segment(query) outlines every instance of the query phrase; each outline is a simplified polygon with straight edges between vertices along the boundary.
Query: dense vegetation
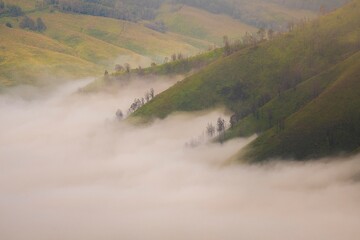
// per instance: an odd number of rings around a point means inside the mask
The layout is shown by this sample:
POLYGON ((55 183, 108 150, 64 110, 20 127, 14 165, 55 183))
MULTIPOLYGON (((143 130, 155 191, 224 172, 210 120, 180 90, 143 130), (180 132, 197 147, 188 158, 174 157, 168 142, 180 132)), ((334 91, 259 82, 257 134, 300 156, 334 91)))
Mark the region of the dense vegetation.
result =
MULTIPOLYGON (((348 86, 349 82, 358 81, 359 68, 356 64, 360 61, 357 53, 360 49, 360 34, 358 30, 360 23, 359 9, 360 1, 356 0, 345 7, 312 22, 304 22, 291 28, 289 33, 277 37, 273 40, 261 43, 240 51, 214 63, 159 95, 150 103, 135 112, 134 116, 140 116, 144 118, 158 117, 162 118, 174 111, 194 111, 224 105, 235 113, 232 118, 236 123, 232 129, 227 133, 227 137, 246 136, 251 134, 271 131, 282 140, 272 143, 272 148, 263 148, 273 137, 262 140, 260 136, 258 144, 253 145, 255 150, 250 155, 257 159, 278 156, 292 156, 298 158, 318 156, 328 153, 330 148, 335 151, 348 150, 344 148, 344 141, 339 140, 339 144, 331 143, 329 148, 321 147, 324 143, 319 141, 315 148, 309 148, 305 143, 296 150, 304 154, 297 154, 295 148, 285 147, 283 143, 305 141, 310 143, 312 139, 328 139, 332 143, 341 133, 347 140, 346 146, 359 146, 358 131, 355 125, 359 123, 357 116, 360 107, 356 101, 350 102, 357 95, 349 92, 348 98, 342 99, 341 104, 352 106, 346 113, 339 113, 341 117, 334 123, 340 130, 331 137, 326 136, 333 125, 322 131, 308 131, 306 138, 300 139, 301 135, 291 134, 294 139, 290 139, 289 135, 279 135, 284 132, 291 128, 296 129, 300 123, 301 110, 306 108, 314 102, 323 102, 319 99, 336 99, 333 95, 325 98, 323 94, 335 94, 331 87, 343 76, 349 76, 338 85, 348 86), (352 110, 355 114, 350 118, 346 114, 352 110), (263 150, 262 154, 257 155, 257 150, 263 150), (315 149, 326 149, 322 151, 315 151, 315 149)), ((324 118, 319 122, 324 123, 327 119, 336 117, 335 112, 329 112, 325 120, 325 114, 313 118, 324 118)), ((311 111, 316 115, 316 106, 320 108, 323 104, 315 105, 311 111)))

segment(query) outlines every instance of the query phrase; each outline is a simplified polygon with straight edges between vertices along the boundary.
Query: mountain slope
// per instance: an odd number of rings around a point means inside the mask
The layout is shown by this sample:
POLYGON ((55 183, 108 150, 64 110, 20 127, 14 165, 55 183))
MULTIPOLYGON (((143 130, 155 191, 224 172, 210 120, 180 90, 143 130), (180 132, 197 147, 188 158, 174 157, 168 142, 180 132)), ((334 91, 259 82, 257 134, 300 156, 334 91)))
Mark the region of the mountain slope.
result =
POLYGON ((1 65, 0 72, 0 87, 11 86, 22 83, 34 83, 36 79, 51 75, 57 77, 64 75, 63 77, 72 76, 72 77, 101 75, 105 69, 112 69, 115 64, 129 62, 134 67, 141 65, 148 65, 153 61, 163 61, 165 56, 170 56, 174 51, 189 55, 195 54, 208 47, 211 43, 172 33, 165 34, 150 30, 141 24, 108 18, 44 11, 36 11, 27 15, 34 19, 41 16, 48 29, 43 33, 34 32, 17 28, 19 18, 0 18, 0 34, 1 40, 0 44, 5 50, 0 52, 1 65), (6 22, 11 22, 14 28, 4 27, 6 22), (49 44, 55 45, 60 49, 48 48, 49 44), (68 71, 68 67, 61 67, 65 64, 74 69, 68 71), (37 44, 38 50, 34 50, 33 42, 37 44), (63 54, 60 58, 59 51, 63 54), (53 64, 51 68, 49 62, 53 64))
MULTIPOLYGON (((313 100, 329 87, 337 78, 330 78, 326 73, 360 50, 360 17, 359 13, 360 1, 356 0, 346 6, 315 21, 301 24, 290 32, 271 41, 264 42, 257 46, 250 47, 216 62, 159 95, 151 102, 136 112, 133 117, 141 117, 147 119, 158 117, 162 118, 175 111, 190 111, 206 109, 220 105, 224 105, 235 113, 234 117, 238 120, 236 126, 230 130, 227 137, 232 137, 262 132, 276 126, 283 126, 285 119, 313 100), (271 112, 264 112, 262 108, 272 100, 280 99, 286 96, 291 99, 271 112), (241 127, 243 123, 251 128, 241 127), (284 111, 274 111, 282 107, 284 111), (312 82, 306 86, 307 81, 312 82)), ((357 63, 360 59, 356 58, 353 62, 357 63)))
POLYGON ((275 157, 302 159, 305 158, 316 158, 325 156, 329 154, 334 154, 355 151, 360 145, 360 53, 359 52, 339 65, 328 77, 335 80, 324 92, 304 107, 286 119, 282 128, 277 126, 264 133, 249 146, 247 152, 243 153, 242 157, 254 160, 260 160, 275 157))
POLYGON ((36 33, 15 29, 11 29, 4 26, 0 25, 0 50, 0 87, 12 86, 20 83, 33 84, 38 84, 42 80, 46 78, 65 77, 83 77, 90 76, 101 70, 96 64, 90 62, 77 57, 72 53, 72 49, 42 35, 36 33))
POLYGON ((222 45, 223 37, 225 35, 232 39, 240 39, 247 32, 255 32, 256 28, 238 21, 234 21, 234 19, 229 16, 211 13, 197 8, 190 7, 186 5, 176 5, 164 4, 157 17, 157 21, 163 21, 169 31, 200 39, 206 39, 211 42, 217 43, 222 45))

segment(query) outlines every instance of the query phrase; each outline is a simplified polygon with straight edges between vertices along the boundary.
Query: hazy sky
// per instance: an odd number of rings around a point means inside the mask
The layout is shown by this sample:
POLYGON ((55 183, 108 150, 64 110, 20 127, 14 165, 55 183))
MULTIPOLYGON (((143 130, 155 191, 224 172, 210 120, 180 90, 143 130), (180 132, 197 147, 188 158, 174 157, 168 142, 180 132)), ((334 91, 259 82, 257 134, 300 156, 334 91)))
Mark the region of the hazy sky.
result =
POLYGON ((124 88, 117 94, 92 94, 80 96, 72 93, 87 81, 66 84, 58 88, 41 90, 21 87, 0 96, 0 238, 6 240, 34 239, 89 240, 107 239, 136 240, 184 239, 229 240, 233 239, 302 240, 358 240, 360 232, 360 156, 334 161, 321 161, 310 163, 286 163, 274 162, 270 164, 252 166, 241 164, 229 166, 222 164, 250 140, 238 139, 224 145, 204 144, 197 148, 186 148, 185 143, 191 139, 200 136, 209 121, 215 122, 220 113, 216 111, 194 115, 190 114, 177 114, 150 126, 136 127, 114 120, 114 113, 119 108, 125 110, 135 97, 140 97, 153 86, 157 92, 171 85, 169 81, 159 80, 158 82, 138 81, 124 88))

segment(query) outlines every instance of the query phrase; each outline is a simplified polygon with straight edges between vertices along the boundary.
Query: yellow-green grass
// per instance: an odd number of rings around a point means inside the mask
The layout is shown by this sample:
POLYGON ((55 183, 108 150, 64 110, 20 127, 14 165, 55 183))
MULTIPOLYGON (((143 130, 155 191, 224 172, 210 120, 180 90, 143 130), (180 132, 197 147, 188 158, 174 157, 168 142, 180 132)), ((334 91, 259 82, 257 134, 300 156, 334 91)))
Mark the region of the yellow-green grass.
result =
POLYGON ((90 62, 80 59, 73 55, 71 49, 66 47, 51 39, 39 34, 18 29, 13 29, 0 25, 0 56, 0 87, 11 86, 16 85, 21 83, 34 84, 46 78, 69 77, 83 77, 95 74, 100 70, 98 66, 90 62))
MULTIPOLYGON (((178 35, 169 33, 165 34, 150 30, 140 24, 108 18, 74 14, 38 12, 30 16, 41 16, 49 29, 44 33, 50 37, 59 41, 73 48, 79 56, 91 61, 100 63, 113 60, 115 56, 124 55, 133 55, 154 57, 161 56, 168 56, 175 51, 181 51, 187 54, 192 54, 197 53, 199 49, 187 43, 178 35)), ((204 48, 211 43, 197 41, 197 44, 204 48)))
POLYGON ((165 34, 153 31, 145 27, 140 23, 134 23, 108 18, 83 15, 69 14, 58 12, 51 13, 46 10, 29 13, 28 15, 33 18, 41 17, 47 26, 47 30, 43 33, 34 32, 19 29, 18 25, 20 18, 0 18, 0 29, 1 45, 7 49, 1 49, 0 56, 1 61, 0 76, 5 87, 22 83, 32 83, 37 76, 50 74, 57 69, 53 65, 63 66, 65 64, 72 68, 62 68, 61 72, 70 75, 80 76, 94 74, 101 75, 105 69, 112 69, 115 64, 128 62, 134 67, 148 65, 153 61, 162 62, 165 56, 169 56, 173 53, 181 52, 186 55, 193 55, 208 47, 211 43, 172 33, 165 34), (11 22, 14 28, 8 28, 3 25, 7 22, 11 22))
POLYGON ((238 39, 245 35, 246 32, 255 32, 256 28, 243 23, 225 15, 215 14, 199 9, 187 6, 164 4, 158 17, 157 20, 162 20, 168 28, 169 30, 177 33, 195 38, 202 39, 219 44, 222 44, 223 35, 226 35, 232 39, 238 39))

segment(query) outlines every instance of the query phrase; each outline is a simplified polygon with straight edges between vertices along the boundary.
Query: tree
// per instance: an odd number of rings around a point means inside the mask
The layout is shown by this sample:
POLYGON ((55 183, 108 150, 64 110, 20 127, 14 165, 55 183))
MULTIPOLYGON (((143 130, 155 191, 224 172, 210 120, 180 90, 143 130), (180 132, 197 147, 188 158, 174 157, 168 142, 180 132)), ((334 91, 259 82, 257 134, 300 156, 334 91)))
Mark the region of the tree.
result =
POLYGON ((34 21, 30 18, 27 16, 26 16, 20 21, 19 26, 19 27, 23 29, 36 30, 36 26, 34 21))
POLYGON ((213 137, 215 133, 215 127, 211 124, 213 123, 208 123, 207 127, 206 131, 207 129, 207 134, 209 137, 213 137))
POLYGON ((10 4, 7 4, 6 6, 11 17, 15 17, 24 15, 23 11, 22 10, 19 6, 10 4))
POLYGON ((150 95, 151 99, 153 99, 155 95, 154 93, 154 89, 152 87, 150 90, 150 95))
POLYGON ((146 92, 145 97, 146 103, 150 101, 150 93, 148 92, 146 92))
POLYGON ((264 28, 260 28, 257 33, 258 36, 260 41, 263 41, 265 38, 266 32, 264 28))
POLYGON ((116 64, 114 69, 117 73, 118 72, 124 71, 124 67, 119 64, 116 64))
POLYGON ((184 58, 183 54, 182 53, 178 53, 177 58, 179 60, 183 60, 184 58))
POLYGON ((175 53, 171 55, 171 58, 173 62, 177 60, 177 55, 175 53))
POLYGON ((3 1, 1 0, 0 1, 0 14, 1 12, 1 11, 5 9, 5 5, 3 1))
POLYGON ((118 120, 122 120, 123 118, 123 114, 121 110, 119 108, 116 113, 116 117, 118 120))
POLYGON ((217 121, 217 129, 216 129, 218 133, 220 142, 222 143, 225 137, 225 120, 220 117, 219 117, 217 121))
POLYGON ((231 54, 231 47, 229 41, 228 36, 224 35, 226 36, 223 36, 224 50, 224 54, 227 56, 231 54))
POLYGON ((110 79, 109 74, 107 70, 105 70, 104 74, 104 78, 105 80, 109 80, 110 79))
POLYGON ((220 134, 225 131, 225 120, 220 117, 219 117, 217 121, 217 132, 220 134))
POLYGON ((129 73, 130 73, 131 68, 129 63, 125 63, 124 65, 125 69, 126 72, 129 73))
POLYGON ((36 25, 37 31, 42 32, 46 30, 47 28, 46 26, 40 17, 39 16, 36 20, 36 25))

